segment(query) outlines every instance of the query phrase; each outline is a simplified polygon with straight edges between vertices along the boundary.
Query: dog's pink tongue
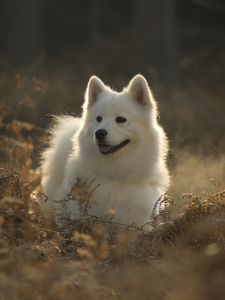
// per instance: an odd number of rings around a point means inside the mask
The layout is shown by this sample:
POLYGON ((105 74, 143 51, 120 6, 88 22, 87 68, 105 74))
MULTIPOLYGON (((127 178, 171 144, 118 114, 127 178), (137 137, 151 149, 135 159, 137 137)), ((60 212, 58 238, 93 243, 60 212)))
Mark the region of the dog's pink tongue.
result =
POLYGON ((99 145, 99 151, 102 153, 107 153, 111 150, 111 146, 107 145, 99 145))

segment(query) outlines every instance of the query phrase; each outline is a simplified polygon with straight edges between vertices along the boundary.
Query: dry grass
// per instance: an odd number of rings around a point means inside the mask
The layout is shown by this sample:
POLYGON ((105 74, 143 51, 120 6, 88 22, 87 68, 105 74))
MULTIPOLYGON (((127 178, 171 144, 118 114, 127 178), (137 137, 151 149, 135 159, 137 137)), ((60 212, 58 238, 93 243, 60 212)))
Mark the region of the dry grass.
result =
MULTIPOLYGON (((152 232, 146 233, 134 227, 89 217, 84 213, 82 218, 66 224, 64 230, 59 231, 51 220, 45 220, 38 203, 32 200, 31 192, 39 183, 39 174, 33 170, 30 155, 33 149, 34 135, 39 129, 29 123, 14 121, 7 121, 7 109, 2 107, 0 123, 2 131, 1 140, 1 153, 4 158, 0 172, 0 277, 0 299, 143 299, 166 300, 223 299, 225 294, 224 282, 225 278, 225 190, 223 184, 215 180, 211 183, 214 187, 215 192, 204 192, 195 194, 187 193, 176 197, 176 202, 168 197, 166 211, 158 217, 154 219, 152 232), (186 203, 178 212, 176 203, 186 203)), ((84 186, 80 183, 78 190, 79 194, 84 186)), ((87 211, 89 207, 83 206, 83 212, 87 211)), ((83 197, 88 197, 84 192, 83 197)))

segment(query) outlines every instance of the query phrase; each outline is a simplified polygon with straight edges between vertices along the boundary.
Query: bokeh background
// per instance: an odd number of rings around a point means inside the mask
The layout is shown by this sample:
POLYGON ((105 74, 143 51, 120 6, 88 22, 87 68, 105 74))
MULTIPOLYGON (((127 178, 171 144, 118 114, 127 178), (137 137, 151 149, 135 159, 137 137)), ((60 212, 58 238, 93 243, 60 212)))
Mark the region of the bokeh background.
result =
MULTIPOLYGON (((221 0, 71 0, 64 1, 56 0, 0 0, 0 104, 9 110, 8 119, 30 122, 44 131, 51 120, 50 114, 70 113, 76 115, 80 113, 87 81, 92 74, 98 75, 107 84, 118 90, 122 89, 136 73, 142 73, 147 79, 159 104, 160 120, 168 135, 171 148, 169 159, 173 182, 172 193, 178 193, 182 191, 196 191, 208 188, 210 178, 225 180, 225 161, 224 157, 225 143, 225 2, 221 0)), ((38 147, 34 153, 34 165, 37 166, 38 147)))

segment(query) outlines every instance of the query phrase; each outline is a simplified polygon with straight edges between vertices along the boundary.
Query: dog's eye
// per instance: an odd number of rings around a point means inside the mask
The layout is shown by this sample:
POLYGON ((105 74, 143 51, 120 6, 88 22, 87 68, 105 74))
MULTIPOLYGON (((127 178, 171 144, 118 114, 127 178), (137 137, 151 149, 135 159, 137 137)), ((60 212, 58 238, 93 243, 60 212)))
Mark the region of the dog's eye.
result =
POLYGON ((119 123, 123 123, 127 121, 127 119, 121 116, 119 116, 116 118, 116 122, 119 123))
POLYGON ((101 122, 102 121, 102 117, 101 116, 97 116, 96 118, 97 122, 101 122))

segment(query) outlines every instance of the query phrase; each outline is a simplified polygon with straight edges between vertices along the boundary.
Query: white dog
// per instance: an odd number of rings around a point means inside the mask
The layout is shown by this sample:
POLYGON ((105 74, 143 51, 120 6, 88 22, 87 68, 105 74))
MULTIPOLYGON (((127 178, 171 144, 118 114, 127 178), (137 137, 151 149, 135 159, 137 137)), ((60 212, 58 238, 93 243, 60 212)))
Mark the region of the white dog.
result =
MULTIPOLYGON (((69 116, 57 117, 57 123, 53 129, 49 148, 42 155, 42 185, 43 191, 48 197, 47 203, 54 208, 58 208, 62 205, 56 202, 65 199, 78 178, 84 181, 94 181, 98 185, 92 193, 92 204, 87 213, 100 217, 104 217, 113 209, 115 221, 129 225, 134 223, 139 226, 149 222, 153 207, 157 199, 167 190, 169 183, 169 176, 166 164, 166 160, 168 149, 166 135, 157 120, 157 107, 147 82, 143 76, 137 74, 122 92, 117 92, 106 86, 96 75, 90 78, 86 91, 82 117, 76 118, 69 116)), ((80 213, 76 202, 72 201, 66 208, 75 216, 80 213)))

